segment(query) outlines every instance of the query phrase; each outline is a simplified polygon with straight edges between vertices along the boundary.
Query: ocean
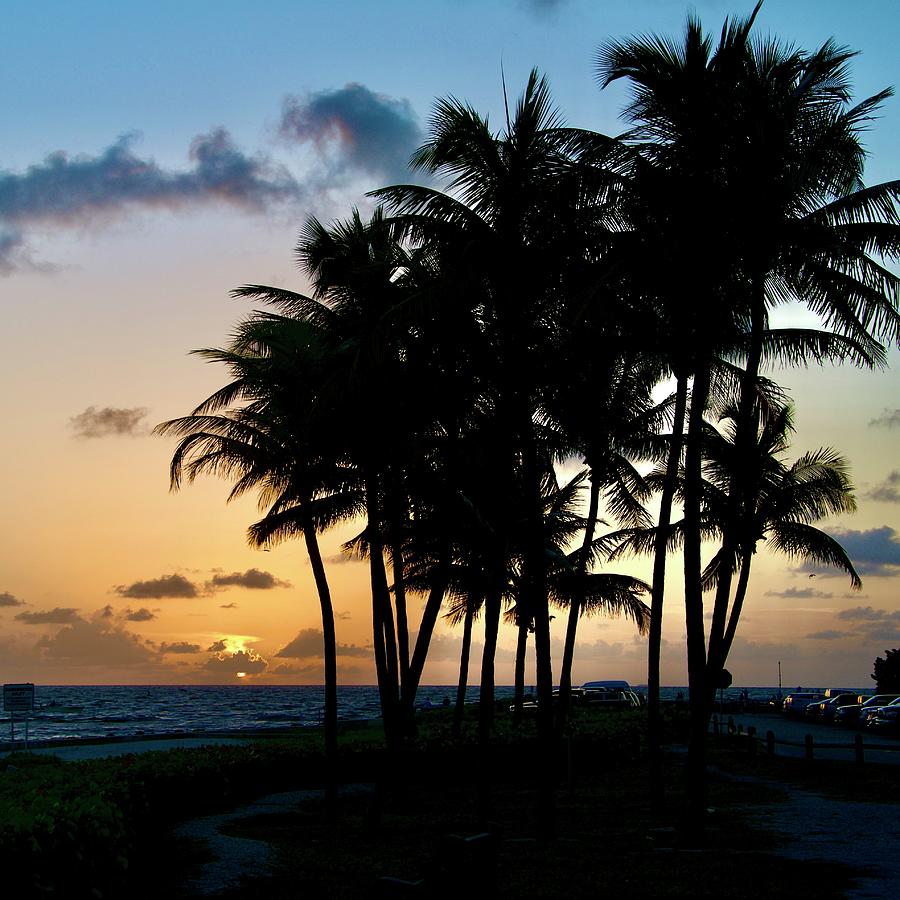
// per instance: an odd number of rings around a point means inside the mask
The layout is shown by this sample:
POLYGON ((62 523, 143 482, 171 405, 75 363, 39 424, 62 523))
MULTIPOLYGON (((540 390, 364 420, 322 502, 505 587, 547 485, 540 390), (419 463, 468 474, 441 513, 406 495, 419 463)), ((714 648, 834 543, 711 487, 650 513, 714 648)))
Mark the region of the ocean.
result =
MULTIPOLYGON (((29 739, 37 745, 47 741, 95 740, 271 730, 319 725, 322 718, 324 698, 323 686, 271 686, 249 685, 208 686, 35 686, 35 710, 29 721, 29 739)), ((380 717, 379 693, 375 686, 340 686, 338 692, 339 719, 349 721, 380 717)), ((419 706, 439 706, 455 700, 456 686, 421 686, 416 699, 419 706)), ((727 700, 738 700, 741 690, 747 690, 750 701, 765 702, 777 693, 777 687, 733 687, 724 693, 727 700)), ((673 686, 660 689, 663 700, 676 700, 679 694, 687 698, 688 688, 673 686)), ((10 715, 4 712, 0 721, 0 742, 5 743, 10 733, 10 715)), ((496 698, 512 698, 513 686, 497 686, 496 698)), ((18 720, 14 723, 16 740, 24 738, 24 723, 18 720)), ((467 702, 478 701, 478 684, 467 690, 467 702)), ((636 685, 636 689, 645 693, 645 686, 636 685)))

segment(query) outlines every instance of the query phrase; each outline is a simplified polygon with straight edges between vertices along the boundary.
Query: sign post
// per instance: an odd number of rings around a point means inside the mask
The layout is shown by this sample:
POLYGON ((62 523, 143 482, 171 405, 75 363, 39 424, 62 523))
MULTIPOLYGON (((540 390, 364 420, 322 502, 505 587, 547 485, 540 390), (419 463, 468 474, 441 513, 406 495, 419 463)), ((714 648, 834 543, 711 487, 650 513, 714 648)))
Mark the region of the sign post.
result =
POLYGON ((34 683, 24 683, 20 684, 3 684, 3 702, 4 710, 10 713, 10 727, 11 731, 10 744, 11 751, 14 744, 14 724, 17 714, 24 718, 25 724, 25 749, 28 750, 28 727, 30 715, 34 709, 34 683))

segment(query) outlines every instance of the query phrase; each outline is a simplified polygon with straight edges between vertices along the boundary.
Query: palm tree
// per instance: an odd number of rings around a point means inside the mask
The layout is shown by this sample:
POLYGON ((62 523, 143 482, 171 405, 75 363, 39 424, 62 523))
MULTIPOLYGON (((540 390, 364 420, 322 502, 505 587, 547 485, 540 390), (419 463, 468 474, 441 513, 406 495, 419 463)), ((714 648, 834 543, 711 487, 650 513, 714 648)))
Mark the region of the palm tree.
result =
MULTIPOLYGON (((696 19, 689 20, 683 46, 657 36, 610 43, 600 50, 601 82, 629 78, 634 97, 626 112, 636 127, 628 136, 643 156, 635 208, 669 251, 661 268, 687 299, 686 285, 692 286, 691 304, 679 307, 688 329, 677 334, 678 344, 698 348, 681 366, 682 375, 694 374, 686 447, 685 536, 685 600, 693 720, 693 772, 701 770, 706 731, 704 643, 700 553, 701 432, 713 358, 724 351, 747 357, 741 412, 745 419, 751 415, 754 380, 766 349, 794 362, 828 353, 875 365, 884 357, 880 341, 898 339, 898 280, 873 257, 896 254, 900 241, 895 203, 900 185, 896 182, 860 191, 863 158, 858 131, 886 95, 886 91, 851 108, 845 67, 850 54, 828 43, 812 54, 787 49, 772 41, 750 42, 750 32, 761 3, 746 20, 727 20, 715 49, 696 19), (795 297, 811 305, 835 336, 768 332, 768 308, 795 297)), ((735 513, 740 500, 733 492, 724 541, 733 547, 739 525, 735 513)), ((723 631, 725 611, 720 601, 713 612, 717 635, 723 631)), ((754 433, 748 422, 741 435, 754 433)), ((661 520, 660 540, 667 529, 661 520)))
POLYGON ((328 406, 318 402, 317 392, 328 366, 333 347, 322 330, 310 323, 268 315, 255 315, 240 324, 229 348, 194 351, 207 361, 225 364, 233 379, 198 406, 190 415, 162 423, 155 431, 181 438, 171 461, 170 478, 173 491, 202 474, 214 474, 234 481, 229 500, 255 489, 266 515, 247 530, 251 545, 263 546, 297 534, 304 537, 318 593, 322 617, 325 694, 324 728, 327 766, 326 800, 333 811, 337 782, 337 695, 336 640, 332 599, 316 534, 360 512, 360 495, 352 472, 344 464, 324 436, 334 434, 336 423, 328 406))
POLYGON ((775 405, 769 408, 757 403, 752 420, 760 423, 752 440, 753 456, 749 460, 739 432, 743 418, 736 405, 725 411, 718 429, 706 428, 706 445, 704 513, 712 523, 722 523, 730 513, 732 491, 737 487, 741 499, 740 514, 741 530, 735 546, 724 542, 703 573, 706 587, 721 589, 726 573, 739 575, 733 598, 729 597, 730 614, 722 635, 715 641, 710 639, 708 665, 711 679, 722 670, 733 642, 747 589, 753 559, 760 544, 790 557, 836 567, 849 574, 852 588, 859 590, 863 583, 839 542, 812 524, 830 515, 853 512, 856 508, 845 460, 831 448, 821 448, 803 455, 789 466, 782 461, 793 429, 793 408, 789 405, 775 405), (735 456, 741 455, 740 482, 734 484, 735 456))
POLYGON ((389 204, 410 234, 434 247, 465 270, 469 306, 480 325, 482 382, 489 391, 501 444, 497 445, 491 529, 495 536, 490 562, 496 574, 485 602, 486 652, 482 674, 482 713, 487 724, 493 705, 492 652, 500 610, 500 596, 511 546, 502 512, 514 495, 517 468, 527 504, 527 548, 524 555, 523 586, 535 623, 538 694, 542 701, 541 732, 547 741, 552 737, 550 633, 543 542, 541 483, 545 476, 535 423, 542 385, 547 382, 557 317, 559 273, 574 254, 575 219, 561 213, 575 208, 576 193, 563 191, 560 176, 570 161, 570 144, 551 105, 547 83, 534 71, 504 131, 497 135, 476 111, 453 99, 438 102, 431 122, 431 137, 413 157, 414 167, 449 179, 449 193, 414 185, 393 186, 374 193, 389 204))
POLYGON ((318 324, 326 330, 337 349, 323 401, 353 416, 341 433, 344 442, 338 449, 357 474, 363 487, 366 526, 360 542, 369 561, 373 616, 373 643, 386 737, 392 747, 402 739, 403 723, 399 701, 410 672, 403 550, 409 506, 404 468, 408 458, 414 458, 428 425, 432 407, 427 401, 430 385, 423 370, 412 376, 408 362, 408 344, 415 320, 410 300, 419 269, 416 257, 403 246, 396 228, 385 222, 380 209, 365 223, 357 210, 348 219, 326 226, 313 217, 307 220, 297 246, 298 259, 312 281, 313 297, 259 285, 245 285, 234 294, 274 304, 293 318, 318 324), (381 410, 384 403, 390 403, 390 442, 374 439, 385 427, 381 410), (385 561, 389 552, 394 564, 396 619, 385 561))

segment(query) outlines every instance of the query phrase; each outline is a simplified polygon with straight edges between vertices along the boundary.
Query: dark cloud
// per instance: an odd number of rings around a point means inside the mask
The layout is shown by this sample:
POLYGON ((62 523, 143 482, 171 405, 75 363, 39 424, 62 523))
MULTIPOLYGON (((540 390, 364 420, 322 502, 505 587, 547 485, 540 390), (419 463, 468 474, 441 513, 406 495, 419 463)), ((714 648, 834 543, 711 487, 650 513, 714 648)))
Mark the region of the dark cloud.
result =
POLYGON ((233 602, 226 604, 219 605, 221 609, 231 609, 238 608, 238 604, 233 602))
POLYGON ((202 649, 200 645, 191 643, 184 641, 169 643, 163 642, 159 644, 159 652, 165 654, 193 654, 201 652, 202 649))
POLYGON ((409 102, 373 92, 362 84, 350 83, 342 88, 308 94, 302 97, 287 97, 284 101, 279 131, 282 137, 290 141, 312 145, 326 164, 328 179, 356 174, 368 175, 380 181, 407 182, 411 179, 408 164, 410 156, 422 141, 422 133, 416 116, 409 102))
POLYGON ((25 605, 24 601, 19 599, 9 592, 2 592, 0 595, 0 607, 9 607, 25 605))
POLYGON ((884 642, 893 643, 900 642, 900 610, 875 609, 871 606, 856 607, 845 609, 838 612, 836 618, 853 623, 859 633, 863 634, 868 641, 880 643, 884 642))
POLYGON ((349 620, 353 617, 349 611, 340 611, 335 613, 335 619, 343 621, 349 620))
POLYGON ((900 503, 900 470, 894 470, 888 474, 884 481, 867 491, 865 497, 877 502, 896 503, 900 503))
POLYGON ((322 675, 322 670, 321 665, 317 664, 306 665, 304 666, 285 663, 281 663, 269 669, 269 673, 275 675, 285 675, 300 676, 301 678, 308 679, 315 683, 320 682, 322 675))
POLYGON ((252 650, 231 653, 217 653, 206 662, 204 668, 208 671, 218 675, 234 678, 240 672, 250 675, 260 674, 266 670, 269 662, 252 650))
POLYGON ((115 591, 121 596, 136 599, 189 598, 197 597, 199 592, 196 585, 180 574, 172 574, 145 581, 138 581, 126 586, 120 585, 115 587, 115 591))
POLYGON ((778 597, 786 599, 811 599, 813 598, 826 599, 832 598, 833 593, 820 591, 810 588, 800 588, 790 587, 782 591, 766 591, 764 596, 769 596, 778 597))
POLYGON ((891 428, 900 427, 900 409, 889 409, 885 408, 881 415, 869 421, 869 427, 880 427, 891 428))
POLYGON ((296 199, 301 194, 298 184, 287 171, 262 156, 248 156, 236 147, 225 129, 219 128, 193 139, 189 152, 190 168, 182 171, 165 171, 152 160, 139 157, 132 148, 137 135, 124 135, 97 156, 71 156, 62 151, 54 152, 22 173, 0 172, 0 272, 7 272, 29 262, 23 246, 26 232, 33 226, 80 227, 136 207, 176 210, 217 200, 248 211, 262 211, 275 202, 296 199))
POLYGON ((82 621, 76 608, 57 608, 47 611, 23 612, 16 615, 15 619, 24 623, 32 625, 51 624, 67 624, 82 621))
POLYGON ((890 611, 883 609, 875 609, 870 606, 863 607, 857 606, 857 607, 846 609, 837 613, 837 618, 856 622, 874 622, 895 621, 900 623, 900 610, 890 611))
MULTIPOLYGON (((324 562, 329 565, 341 565, 351 563, 359 563, 364 561, 355 556, 348 555, 343 553, 339 553, 323 557, 324 562)), ((306 565, 309 566, 309 562, 307 558, 306 565)))
MULTIPOLYGON (((276 653, 274 657, 297 659, 304 658, 319 657, 323 656, 323 633, 319 629, 310 628, 301 630, 295 638, 276 653)), ((345 644, 337 643, 337 655, 353 657, 367 657, 372 653, 371 649, 353 644, 345 644)))
POLYGON ((73 665, 131 666, 157 661, 158 657, 139 637, 117 628, 110 628, 107 622, 100 621, 90 622, 79 620, 59 631, 56 635, 42 638, 35 646, 46 659, 60 661, 73 665))
POLYGON ((98 618, 103 619, 108 619, 114 617, 114 610, 111 604, 107 604, 96 614, 98 618))
POLYGON ((207 648, 207 652, 219 653, 225 651, 227 648, 227 642, 223 639, 219 639, 221 640, 216 641, 207 648))
POLYGON ((140 423, 146 417, 148 410, 142 407, 128 408, 115 408, 111 407, 99 408, 90 405, 84 412, 70 418, 69 425, 77 438, 99 438, 116 435, 127 435, 132 436, 148 433, 144 429, 139 430, 140 423))
POLYGON ((854 635, 854 632, 849 632, 834 630, 825 630, 805 635, 807 639, 829 641, 842 639, 850 637, 854 635))
POLYGON ((843 547, 859 572, 864 575, 877 576, 888 576, 897 574, 900 569, 900 537, 894 529, 887 526, 864 531, 850 530, 834 530, 829 532, 843 547))
POLYGON ((126 609, 123 614, 126 621, 138 622, 147 621, 155 619, 156 617, 155 613, 144 607, 142 607, 136 610, 126 609))
POLYGON ((235 586, 256 590, 269 590, 279 587, 291 587, 290 582, 280 580, 270 573, 256 568, 251 568, 242 573, 235 572, 228 575, 222 574, 214 574, 208 585, 213 588, 235 586))

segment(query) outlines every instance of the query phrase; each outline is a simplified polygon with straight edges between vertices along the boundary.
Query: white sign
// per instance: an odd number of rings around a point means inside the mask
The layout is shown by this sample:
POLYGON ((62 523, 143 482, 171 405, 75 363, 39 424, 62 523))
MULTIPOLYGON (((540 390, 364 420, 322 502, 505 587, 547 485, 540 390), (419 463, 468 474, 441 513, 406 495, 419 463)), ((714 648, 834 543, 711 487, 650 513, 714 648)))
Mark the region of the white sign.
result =
POLYGON ((25 683, 23 684, 4 684, 3 689, 3 702, 4 710, 11 713, 31 713, 34 709, 34 683, 25 683))

